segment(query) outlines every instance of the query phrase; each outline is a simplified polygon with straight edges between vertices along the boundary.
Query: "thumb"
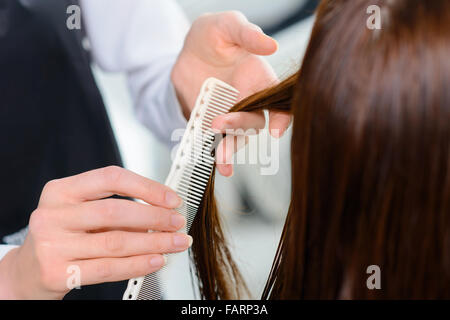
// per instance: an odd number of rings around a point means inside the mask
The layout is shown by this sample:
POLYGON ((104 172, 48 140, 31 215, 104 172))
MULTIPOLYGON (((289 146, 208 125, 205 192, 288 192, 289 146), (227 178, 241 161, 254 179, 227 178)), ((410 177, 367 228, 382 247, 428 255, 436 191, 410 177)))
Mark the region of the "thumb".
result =
POLYGON ((270 55, 274 53, 278 50, 278 44, 276 40, 265 34, 260 27, 249 22, 243 14, 239 12, 230 12, 222 15, 222 25, 228 35, 228 37, 234 45, 238 46, 247 51, 253 54, 260 55, 270 55))
POLYGON ((275 53, 278 49, 278 44, 276 40, 265 34, 263 32, 261 28, 251 23, 246 24, 248 25, 242 27, 240 31, 240 37, 238 45, 247 51, 253 54, 260 55, 270 55, 275 53))

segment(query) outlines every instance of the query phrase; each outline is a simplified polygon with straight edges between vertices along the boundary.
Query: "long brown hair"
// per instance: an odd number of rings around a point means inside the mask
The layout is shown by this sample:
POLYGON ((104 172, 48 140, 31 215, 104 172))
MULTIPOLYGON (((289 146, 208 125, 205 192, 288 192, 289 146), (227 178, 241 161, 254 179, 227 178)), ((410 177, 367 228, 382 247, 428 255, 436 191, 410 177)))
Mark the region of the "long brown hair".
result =
MULTIPOLYGON (((246 99, 236 106, 233 111, 252 111, 264 109, 287 111, 293 114, 293 135, 291 149, 292 171, 292 198, 285 225, 263 298, 284 299, 415 299, 450 298, 450 25, 450 0, 424 0, 323 0, 319 8, 311 39, 300 71, 280 84, 246 99), (369 30, 366 26, 369 5, 377 5, 381 8, 382 30, 369 30), (368 266, 377 265, 381 273, 381 290, 368 290, 368 266)), ((211 183, 206 203, 199 216, 210 220, 208 209, 214 208, 211 183)), ((204 275, 200 275, 201 282, 214 292, 221 288, 219 283, 206 283, 204 275)), ((196 256, 201 256, 210 249, 204 248, 196 256)), ((195 239, 204 243, 209 239, 195 239)), ((215 208, 212 216, 218 216, 215 208)))

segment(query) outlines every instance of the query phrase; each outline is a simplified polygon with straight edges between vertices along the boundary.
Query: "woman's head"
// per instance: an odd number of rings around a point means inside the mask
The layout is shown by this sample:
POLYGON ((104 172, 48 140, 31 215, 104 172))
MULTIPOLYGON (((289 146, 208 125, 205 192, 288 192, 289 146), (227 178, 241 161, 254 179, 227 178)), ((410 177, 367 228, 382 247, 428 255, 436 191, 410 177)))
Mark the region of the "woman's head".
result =
POLYGON ((264 296, 276 298, 429 298, 450 297, 450 36, 450 0, 423 1, 419 0, 328 0, 321 3, 309 46, 300 71, 280 85, 249 98, 236 107, 234 111, 248 111, 263 108, 291 111, 293 115, 292 164, 292 201, 279 249, 264 296), (367 29, 367 8, 374 3, 381 8, 381 30, 367 29), (366 282, 369 276, 366 269, 372 265, 379 265, 381 273, 381 290, 368 290, 366 282))
MULTIPOLYGON (((291 112, 293 116, 292 161, 292 199, 284 230, 263 298, 356 298, 450 298, 450 0, 322 0, 310 42, 300 71, 279 85, 248 98, 235 107, 233 111, 253 111, 263 109, 274 109, 291 112), (369 30, 367 7, 377 4, 381 10, 381 30, 369 30), (373 265, 380 267, 381 290, 368 290, 368 267, 373 265)), ((214 200, 211 193, 205 200, 200 215, 206 221, 210 221, 208 209, 214 200)), ((233 279, 240 280, 237 272, 233 279)), ((204 226, 213 227, 205 222, 204 226)))

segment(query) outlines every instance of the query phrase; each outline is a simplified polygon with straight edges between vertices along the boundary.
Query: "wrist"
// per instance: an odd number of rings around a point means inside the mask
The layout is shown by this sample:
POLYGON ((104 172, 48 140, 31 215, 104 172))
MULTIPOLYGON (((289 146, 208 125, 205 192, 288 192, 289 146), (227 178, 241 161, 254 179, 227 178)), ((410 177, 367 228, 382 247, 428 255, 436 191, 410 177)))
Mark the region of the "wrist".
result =
POLYGON ((16 300, 23 299, 17 291, 18 285, 14 279, 16 278, 15 273, 14 262, 17 256, 19 248, 15 248, 8 252, 0 261, 0 300, 16 300))
POLYGON ((179 56, 171 72, 171 80, 173 85, 184 115, 188 120, 194 106, 201 87, 204 81, 210 76, 214 76, 214 73, 205 69, 204 64, 190 52, 182 52, 179 56))
POLYGON ((189 104, 186 98, 186 93, 184 92, 184 88, 183 83, 185 84, 187 80, 185 73, 182 69, 184 69, 180 65, 179 61, 177 61, 174 66, 171 73, 171 79, 177 98, 182 110, 182 112, 186 119, 189 119, 191 110, 189 109, 188 104, 189 104))
POLYGON ((24 270, 31 264, 27 261, 20 260, 22 246, 17 248, 13 249, 5 255, 3 259, 0 260, 0 300, 30 300, 37 299, 41 300, 45 299, 54 300, 63 298, 64 294, 42 290, 36 275, 36 270, 24 270))

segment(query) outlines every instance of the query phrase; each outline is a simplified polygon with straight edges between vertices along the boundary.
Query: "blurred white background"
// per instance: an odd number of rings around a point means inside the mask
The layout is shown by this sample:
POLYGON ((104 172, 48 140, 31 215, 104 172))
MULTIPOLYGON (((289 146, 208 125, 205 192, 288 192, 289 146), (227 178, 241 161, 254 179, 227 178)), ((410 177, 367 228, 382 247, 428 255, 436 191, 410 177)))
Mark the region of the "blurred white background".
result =
MULTIPOLYGON (((275 176, 261 176, 256 165, 238 165, 232 178, 228 179, 218 176, 216 183, 216 195, 225 220, 234 256, 246 279, 254 298, 259 298, 270 270, 290 200, 290 132, 281 139, 280 152, 280 170, 275 176)), ((298 69, 310 35, 313 21, 311 2, 304 0, 189 0, 178 0, 191 21, 203 13, 230 10, 241 10, 250 21, 259 25, 279 42, 279 51, 267 59, 280 77, 284 78, 298 69)), ((154 136, 135 119, 132 105, 124 75, 103 73, 97 67, 92 66, 106 105, 126 168, 163 183, 170 167, 170 151, 156 140, 154 136)))

